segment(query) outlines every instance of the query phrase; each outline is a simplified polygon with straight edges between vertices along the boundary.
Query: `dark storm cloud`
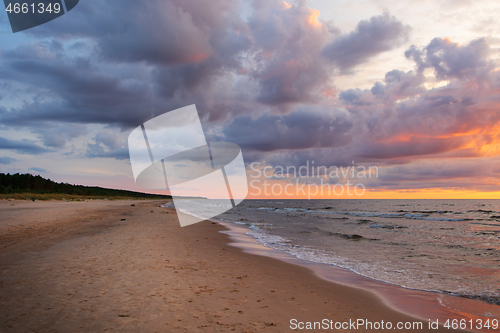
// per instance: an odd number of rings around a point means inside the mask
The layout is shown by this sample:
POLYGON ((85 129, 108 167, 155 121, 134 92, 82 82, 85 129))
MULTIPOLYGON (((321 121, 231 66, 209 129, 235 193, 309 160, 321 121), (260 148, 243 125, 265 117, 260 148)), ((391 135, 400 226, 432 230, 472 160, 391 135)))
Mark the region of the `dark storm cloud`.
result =
MULTIPOLYGON (((306 165, 313 166, 313 161, 316 166, 353 166, 353 157, 352 152, 349 151, 350 145, 340 145, 334 148, 327 147, 298 150, 291 149, 274 151, 272 154, 268 154, 260 152, 253 152, 245 149, 245 161, 248 165, 253 162, 258 162, 275 166, 293 166, 297 168, 306 165)), ((360 162, 356 159, 356 163, 360 162)))
POLYGON ((349 132, 352 130, 352 124, 342 113, 338 113, 334 110, 327 112, 319 112, 312 110, 301 110, 284 116, 270 115, 264 115, 256 119, 249 117, 239 117, 224 127, 223 132, 225 140, 236 143, 245 149, 267 152, 286 149, 304 149, 324 147, 335 147, 344 145, 351 140, 349 132))
POLYGON ((105 57, 113 61, 146 61, 151 63, 168 65, 173 64, 196 62, 207 57, 213 52, 210 38, 223 37, 228 29, 227 25, 236 19, 233 15, 237 2, 229 0, 205 1, 182 0, 172 1, 149 1, 145 3, 134 1, 125 1, 125 3, 114 3, 115 11, 126 16, 128 11, 130 17, 124 29, 107 35, 100 39, 98 44, 100 53, 105 57), (120 10, 121 5, 128 10, 120 10))
POLYGON ((324 47, 323 51, 323 55, 335 64, 339 68, 341 72, 348 72, 356 66, 383 52, 390 50, 400 45, 407 40, 411 28, 387 13, 382 15, 370 18, 369 20, 364 20, 359 23, 355 31, 340 37, 324 47))
POLYGON ((435 72, 437 77, 441 79, 475 77, 480 77, 489 73, 494 67, 492 61, 488 59, 491 49, 484 38, 471 41, 468 45, 462 46, 447 39, 435 38, 424 48, 420 49, 413 45, 405 53, 406 57, 415 61, 420 72, 428 68, 432 68, 435 72))
POLYGON ((319 99, 317 95, 319 91, 317 89, 324 86, 327 82, 329 78, 328 71, 326 71, 320 62, 310 59, 299 61, 290 57, 288 61, 286 59, 280 59, 270 63, 267 68, 261 72, 255 74, 255 77, 259 79, 260 85, 260 90, 256 100, 262 103, 272 105, 279 105, 291 103, 310 102, 314 102, 319 99))
POLYGON ((318 90, 328 84, 330 68, 320 55, 323 45, 338 32, 331 28, 330 22, 323 22, 317 25, 309 20, 313 11, 302 3, 288 9, 283 9, 284 3, 269 1, 255 1, 254 6, 254 12, 248 23, 252 33, 254 43, 253 48, 255 55, 255 66, 251 70, 251 74, 259 83, 258 101, 265 104, 274 105, 303 102, 311 102, 317 99, 318 90))
MULTIPOLYGON (((123 128, 129 128, 166 111, 195 103, 204 119, 210 122, 219 122, 240 114, 262 114, 269 111, 287 113, 300 103, 319 103, 335 91, 331 79, 333 59, 326 60, 320 53, 329 41, 353 39, 360 42, 366 29, 373 28, 383 48, 368 47, 370 56, 389 49, 389 38, 400 38, 406 27, 387 14, 360 23, 356 31, 345 36, 339 36, 339 31, 331 22, 317 21, 313 10, 302 0, 290 6, 281 1, 266 1, 238 2, 228 0, 202 1, 189 0, 151 1, 144 3, 130 0, 116 1, 89 0, 79 5, 72 13, 25 33, 39 37, 41 41, 20 45, 13 49, 1 50, 0 79, 26 86, 24 103, 0 114, 0 120, 3 125, 33 128, 46 121, 55 122, 111 124, 123 128), (244 6, 249 13, 246 20, 239 14, 244 6), (395 35, 385 34, 385 29, 395 28, 395 35)), ((62 136, 44 135, 42 137, 47 146, 60 147, 68 141, 62 136)), ((355 55, 361 62, 362 57, 355 55)))
MULTIPOLYGON (((0 78, 16 81, 57 97, 48 101, 38 101, 14 108, 2 118, 2 123, 14 126, 26 125, 30 122, 53 120, 70 122, 116 124, 123 127, 130 127, 171 109, 204 100, 214 89, 203 90, 199 99, 192 96, 197 93, 198 82, 207 82, 206 87, 212 83, 214 77, 229 74, 242 68, 237 55, 251 44, 249 35, 235 13, 236 2, 221 0, 212 2, 186 1, 153 1, 143 4, 133 1, 108 2, 90 1, 76 13, 72 22, 62 21, 37 30, 39 35, 65 31, 87 38, 83 42, 77 41, 61 52, 61 43, 54 41, 33 43, 2 52, 3 63, 0 69, 0 78), (77 44, 81 55, 87 56, 73 57, 73 49, 77 44), (92 29, 93 25, 101 26, 103 30, 98 33, 92 29), (107 70, 120 63, 120 71, 107 70), (114 14, 109 16, 99 15, 103 10, 114 14), (107 19, 111 21, 111 25, 96 22, 107 19), (136 69, 141 72, 139 78, 133 74, 136 69), (179 96, 172 98, 175 91, 179 92, 179 96), (82 15, 88 16, 87 22, 82 15)), ((202 109, 215 111, 211 108, 202 105, 202 109)))
POLYGON ((231 114, 244 113, 249 110, 248 102, 253 105, 249 109, 262 110, 261 104, 280 107, 286 104, 312 101, 318 98, 313 95, 326 87, 329 78, 328 69, 319 52, 327 39, 333 36, 334 32, 327 23, 320 27, 311 25, 308 20, 312 11, 302 3, 287 9, 283 2, 275 1, 254 1, 252 5, 252 14, 247 22, 235 20, 223 30, 216 29, 210 41, 211 52, 204 58, 197 62, 188 62, 160 68, 155 72, 161 96, 168 98, 176 98, 186 96, 197 100, 203 114, 208 114, 208 120, 223 120, 229 106, 231 114), (223 102, 213 102, 212 96, 217 96, 217 100, 223 102), (246 87, 245 94, 241 88, 246 87))
POLYGON ((64 15, 56 20, 51 21, 40 26, 35 29, 26 30, 25 33, 41 39, 44 38, 58 36, 65 39, 70 38, 87 38, 85 37, 99 38, 114 32, 126 29, 128 23, 122 20, 127 11, 128 6, 127 1, 116 2, 101 0, 91 0, 89 1, 80 1, 77 7, 71 11, 71 15, 64 15), (123 7, 119 7, 119 3, 123 3, 123 7))
POLYGON ((69 58, 61 54, 54 53, 45 42, 21 46, 8 52, 2 52, 4 62, 0 67, 0 77, 5 80, 31 86, 35 97, 31 103, 26 102, 21 106, 0 114, 1 124, 13 126, 39 126, 41 121, 87 123, 125 124, 146 118, 145 110, 149 111, 153 108, 147 83, 139 80, 124 80, 119 75, 105 73, 89 59, 79 58, 69 58), (48 95, 55 98, 42 98, 48 95))
MULTIPOLYGON (((78 10, 72 11, 71 18, 64 17, 27 32, 36 36, 44 37, 58 35, 65 37, 87 37, 96 41, 97 51, 99 55, 112 62, 137 62, 144 61, 155 64, 175 64, 189 62, 195 62, 207 56, 213 51, 212 45, 219 43, 226 45, 229 39, 234 38, 231 34, 231 26, 237 29, 239 19, 235 11, 240 2, 228 0, 200 1, 192 0, 151 0, 144 3, 132 0, 109 1, 99 0, 90 0, 78 5, 78 10)), ((226 51, 232 52, 234 50, 226 47, 226 51)))
POLYGON ((11 140, 1 137, 0 138, 0 150, 2 149, 9 150, 13 150, 20 154, 30 154, 35 155, 51 151, 27 140, 19 141, 21 140, 11 140))
POLYGON ((170 67, 158 68, 154 73, 154 77, 158 85, 158 91, 162 97, 169 99, 174 98, 176 94, 196 94, 200 93, 203 94, 204 89, 212 90, 211 87, 211 81, 218 76, 223 75, 222 68, 220 63, 212 63, 212 59, 201 63, 191 64, 186 64, 170 67))

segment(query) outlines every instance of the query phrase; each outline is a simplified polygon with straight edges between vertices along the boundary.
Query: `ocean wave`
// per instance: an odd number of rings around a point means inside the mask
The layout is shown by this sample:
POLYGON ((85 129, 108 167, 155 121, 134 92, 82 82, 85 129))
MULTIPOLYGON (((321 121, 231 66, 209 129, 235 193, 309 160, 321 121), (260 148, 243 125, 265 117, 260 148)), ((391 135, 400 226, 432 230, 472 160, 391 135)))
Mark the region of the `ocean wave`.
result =
MULTIPOLYGON (((405 211, 401 210, 395 213, 379 212, 370 212, 348 211, 331 211, 331 207, 326 207, 321 210, 287 207, 288 208, 266 207, 259 207, 258 210, 265 210, 274 213, 284 213, 297 212, 311 214, 309 213, 322 214, 334 214, 351 216, 356 217, 394 218, 431 221, 445 221, 450 222, 465 221, 469 221, 474 219, 463 217, 465 218, 451 218, 447 217, 431 216, 433 214, 459 214, 461 213, 447 210, 419 210, 405 211)), ((500 219, 500 216, 493 216, 489 219, 500 219)))
POLYGON ((404 210, 400 210, 397 212, 406 213, 413 213, 428 214, 432 214, 436 213, 439 214, 454 213, 454 211, 444 210, 414 210, 408 211, 404 210))
POLYGON ((474 210, 469 210, 466 212, 474 212, 486 214, 495 213, 493 212, 497 213, 495 211, 489 210, 476 209, 474 210))

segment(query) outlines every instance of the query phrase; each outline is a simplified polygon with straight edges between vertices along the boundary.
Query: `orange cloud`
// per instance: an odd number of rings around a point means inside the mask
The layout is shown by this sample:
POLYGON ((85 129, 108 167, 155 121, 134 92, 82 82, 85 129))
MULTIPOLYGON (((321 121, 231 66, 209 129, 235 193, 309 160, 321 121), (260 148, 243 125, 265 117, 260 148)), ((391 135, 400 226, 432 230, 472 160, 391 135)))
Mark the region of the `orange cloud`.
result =
POLYGON ((316 28, 321 28, 321 25, 318 20, 320 13, 320 11, 316 9, 311 9, 311 13, 308 17, 308 18, 307 22, 311 25, 316 28))

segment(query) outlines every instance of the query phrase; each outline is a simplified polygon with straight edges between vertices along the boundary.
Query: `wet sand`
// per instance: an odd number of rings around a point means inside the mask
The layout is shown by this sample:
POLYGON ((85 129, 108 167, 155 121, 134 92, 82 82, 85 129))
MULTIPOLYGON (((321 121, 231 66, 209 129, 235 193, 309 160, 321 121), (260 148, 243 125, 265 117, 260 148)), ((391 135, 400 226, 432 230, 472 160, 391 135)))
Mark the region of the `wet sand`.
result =
MULTIPOLYGON (((226 234, 220 233, 225 227, 208 221, 181 228, 173 210, 157 207, 165 201, 28 202, 21 201, 0 201, 0 332, 100 332, 109 331, 132 332, 291 332, 290 320, 295 318, 299 322, 312 322, 327 319, 336 322, 347 322, 361 319, 380 323, 415 322, 419 320, 391 309, 375 294, 320 279, 309 269, 267 257, 245 253, 240 249, 226 244, 231 242, 226 234)), ((391 331, 446 332, 453 331, 444 328, 428 330, 428 322, 423 322, 423 330, 395 330, 391 331)), ((352 329, 352 326, 338 332, 380 332, 385 330, 352 329)), ((297 330, 310 332, 327 330, 297 330)))

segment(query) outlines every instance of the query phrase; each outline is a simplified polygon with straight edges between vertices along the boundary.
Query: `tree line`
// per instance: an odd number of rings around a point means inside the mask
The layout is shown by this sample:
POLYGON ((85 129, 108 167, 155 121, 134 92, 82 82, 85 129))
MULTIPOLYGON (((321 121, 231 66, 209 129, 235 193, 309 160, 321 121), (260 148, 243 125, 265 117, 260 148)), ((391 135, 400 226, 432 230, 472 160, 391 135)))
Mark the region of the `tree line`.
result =
POLYGON ((92 187, 80 185, 74 185, 66 183, 58 183, 48 179, 46 179, 38 175, 35 176, 30 174, 8 174, 0 173, 0 194, 28 193, 43 194, 62 194, 86 196, 126 197, 160 199, 172 197, 168 195, 161 195, 144 193, 125 190, 121 190, 98 187, 92 187))

